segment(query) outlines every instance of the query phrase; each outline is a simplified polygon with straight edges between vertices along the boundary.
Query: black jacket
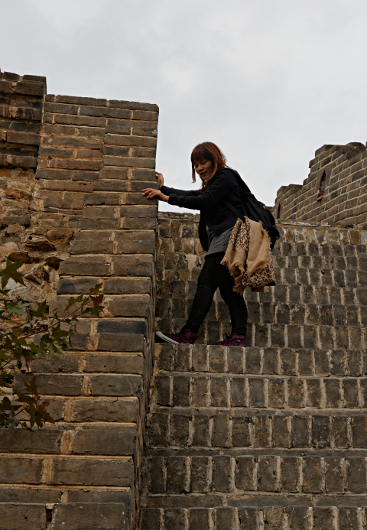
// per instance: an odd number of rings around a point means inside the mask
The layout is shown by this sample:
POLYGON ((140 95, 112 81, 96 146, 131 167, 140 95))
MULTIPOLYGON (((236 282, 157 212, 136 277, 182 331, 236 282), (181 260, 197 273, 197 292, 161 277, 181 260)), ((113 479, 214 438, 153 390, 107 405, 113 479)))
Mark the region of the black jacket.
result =
POLYGON ((163 186, 159 189, 162 193, 169 196, 169 204, 200 211, 199 234, 200 242, 204 250, 208 250, 208 240, 206 226, 208 226, 217 236, 235 225, 238 217, 223 203, 226 201, 230 202, 233 207, 238 211, 243 213, 239 184, 233 170, 225 168, 220 171, 210 180, 207 188, 200 197, 198 190, 186 191, 163 186))

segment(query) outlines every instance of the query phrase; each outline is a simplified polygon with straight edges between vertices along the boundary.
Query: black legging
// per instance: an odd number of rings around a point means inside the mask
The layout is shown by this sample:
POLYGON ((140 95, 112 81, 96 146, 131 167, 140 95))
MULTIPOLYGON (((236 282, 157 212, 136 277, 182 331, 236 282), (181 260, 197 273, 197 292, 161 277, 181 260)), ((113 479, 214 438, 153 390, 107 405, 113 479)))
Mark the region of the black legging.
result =
POLYGON ((190 314, 185 327, 194 333, 197 334, 201 325, 205 318, 210 308, 215 291, 219 287, 222 298, 227 304, 229 309, 232 327, 232 333, 238 333, 246 336, 248 314, 246 305, 242 296, 233 291, 234 281, 226 266, 219 264, 224 256, 224 252, 211 254, 206 257, 204 264, 198 279, 197 288, 190 314))

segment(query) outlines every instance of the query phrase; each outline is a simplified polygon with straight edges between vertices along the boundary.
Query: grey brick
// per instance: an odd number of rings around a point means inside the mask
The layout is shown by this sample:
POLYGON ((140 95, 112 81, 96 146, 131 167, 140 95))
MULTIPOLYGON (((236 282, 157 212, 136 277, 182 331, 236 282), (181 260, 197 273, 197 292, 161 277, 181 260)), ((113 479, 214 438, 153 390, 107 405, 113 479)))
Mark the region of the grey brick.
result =
POLYGON ((231 467, 230 458, 225 456, 214 456, 213 459, 213 487, 215 491, 222 492, 230 492, 231 471, 231 467))
MULTIPOLYGON (((205 415, 196 414, 193 418, 193 440, 192 442, 193 446, 198 446, 205 447, 209 446, 209 417, 205 415)), ((215 447, 218 443, 220 446, 223 442, 223 436, 220 436, 221 433, 215 428, 214 433, 214 437, 213 444, 215 447)))
POLYGON ((85 503, 87 504, 76 503, 60 504, 55 505, 52 521, 52 527, 56 530, 60 530, 66 527, 71 530, 86 530, 92 527, 98 530, 108 530, 118 528, 122 530, 128 530, 128 523, 125 504, 121 503, 85 503))
POLYGON ((93 427, 86 427, 82 429, 77 429, 75 435, 73 442, 73 453, 77 454, 92 455, 115 455, 121 456, 134 454, 135 448, 137 432, 135 427, 124 426, 114 427, 103 427, 101 426, 97 428, 93 427))
POLYGON ((297 507, 288 507, 287 510, 288 522, 289 526, 289 530, 309 530, 309 526, 308 522, 309 518, 309 509, 306 507, 301 507, 295 506, 297 507))
POLYGON ((95 376, 91 376, 89 385, 91 393, 91 395, 98 396, 139 396, 141 391, 142 380, 140 376, 136 375, 97 375, 95 376))
POLYGON ((119 460, 87 459, 65 459, 59 459, 54 461, 52 484, 59 485, 81 485, 85 486, 92 485, 128 487, 132 485, 134 478, 134 474, 133 463, 119 460))
POLYGON ((315 448, 319 449, 323 449, 330 446, 330 422, 328 416, 312 416, 312 443, 315 448))
POLYGON ((63 430, 59 428, 49 427, 45 427, 44 429, 35 431, 31 434, 26 429, 0 429, 0 442, 1 452, 6 453, 35 453, 58 454, 60 451, 60 444, 63 430))
POLYGON ((258 482, 258 487, 260 491, 265 491, 269 492, 273 491, 277 491, 278 488, 277 483, 278 479, 277 468, 277 458, 270 456, 259 457, 258 482))
POLYGON ((239 516, 240 526, 240 530, 257 530, 257 517, 258 511, 256 508, 246 507, 247 508, 242 508, 238 510, 239 516))
POLYGON ((354 493, 365 493, 366 489, 366 464, 364 458, 356 457, 348 458, 347 463, 347 491, 354 493))
POLYGON ((351 507, 345 508, 340 506, 338 510, 339 514, 339 526, 340 530, 355 530, 358 526, 358 517, 357 508, 351 507))
POLYGON ((240 456, 236 458, 235 484, 238 489, 245 491, 254 491, 255 487, 254 480, 254 476, 255 462, 253 457, 249 456, 240 456))
POLYGON ((167 493, 181 494, 186 492, 186 462, 185 457, 170 457, 166 459, 167 477, 167 493))
POLYGON ((302 491, 305 493, 322 493, 322 463, 320 458, 314 457, 305 457, 303 460, 303 482, 302 491))
POLYGON ((2 528, 9 530, 43 530, 46 526, 46 511, 43 504, 29 504, 25 505, 19 504, 12 504, 8 503, 6 504, 0 504, 0 519, 2 528))
POLYGON ((2 464, 0 470, 0 478, 1 482, 6 484, 17 483, 40 484, 41 482, 43 459, 34 457, 26 458, 9 457, 7 458, 2 458, 2 464))
MULTIPOLYGON (((214 415, 213 420, 212 445, 215 447, 225 447, 229 445, 229 414, 220 414, 218 413, 214 415)), ((232 442, 235 447, 236 445, 236 433, 232 442)), ((245 436, 241 439, 246 447, 246 438, 245 436)), ((235 422, 237 418, 233 418, 233 425, 235 422)))
POLYGON ((203 493, 208 491, 208 479, 209 473, 208 464, 209 466, 208 458, 203 457, 199 457, 193 456, 191 460, 191 492, 203 493))
POLYGON ((333 514, 331 509, 327 508, 315 507, 313 510, 313 530, 332 530, 335 528, 333 519, 333 514))
POLYGON ((220 507, 215 510, 215 530, 232 530, 234 522, 235 512, 233 508, 227 507, 220 507))
POLYGON ((326 470, 325 481, 326 491, 329 493, 343 493, 343 475, 341 467, 341 462, 340 458, 329 458, 331 457, 325 459, 326 463, 326 470))

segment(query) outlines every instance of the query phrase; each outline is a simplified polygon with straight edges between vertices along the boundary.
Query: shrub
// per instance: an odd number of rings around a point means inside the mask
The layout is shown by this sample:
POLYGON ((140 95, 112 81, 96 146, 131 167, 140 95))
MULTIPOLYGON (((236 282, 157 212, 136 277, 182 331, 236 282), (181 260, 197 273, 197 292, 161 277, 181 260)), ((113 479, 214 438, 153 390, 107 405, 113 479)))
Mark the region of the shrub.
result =
MULTIPOLYGON (((13 295, 11 289, 6 289, 10 280, 24 285, 23 275, 18 271, 23 263, 7 260, 5 269, 0 272, 1 283, 0 300, 0 387, 11 388, 17 373, 26 374, 34 357, 61 354, 68 348, 79 316, 89 313, 98 316, 102 308, 103 295, 100 291, 102 285, 98 285, 85 294, 69 298, 65 311, 67 316, 59 317, 57 312, 50 314, 46 301, 40 304, 30 304, 13 295)), ((16 427, 18 424, 25 428, 31 428, 35 425, 41 428, 46 422, 55 423, 47 409, 50 401, 43 401, 38 393, 37 388, 36 375, 29 380, 23 379, 23 392, 15 392, 11 398, 5 396, 0 403, 0 428, 16 427), (19 418, 28 418, 21 422, 19 418)))

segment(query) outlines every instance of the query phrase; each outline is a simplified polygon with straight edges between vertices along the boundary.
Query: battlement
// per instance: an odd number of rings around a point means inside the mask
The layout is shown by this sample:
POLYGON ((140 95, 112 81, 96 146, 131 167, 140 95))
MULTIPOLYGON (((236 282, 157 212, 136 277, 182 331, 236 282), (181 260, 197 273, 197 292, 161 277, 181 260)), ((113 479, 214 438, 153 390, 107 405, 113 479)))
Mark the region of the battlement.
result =
POLYGON ((315 158, 309 162, 310 171, 309 176, 304 180, 303 185, 296 185, 282 186, 278 191, 273 210, 274 216, 278 219, 289 219, 321 222, 325 222, 331 225, 352 226, 364 224, 367 218, 367 151, 365 145, 357 142, 353 142, 346 145, 325 145, 315 152, 315 158))

